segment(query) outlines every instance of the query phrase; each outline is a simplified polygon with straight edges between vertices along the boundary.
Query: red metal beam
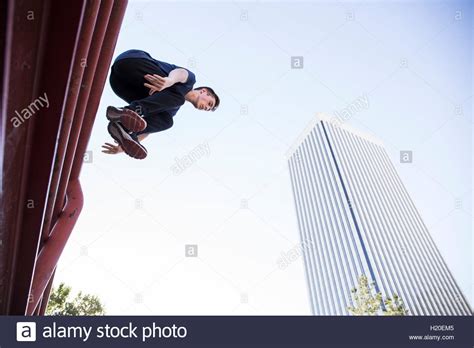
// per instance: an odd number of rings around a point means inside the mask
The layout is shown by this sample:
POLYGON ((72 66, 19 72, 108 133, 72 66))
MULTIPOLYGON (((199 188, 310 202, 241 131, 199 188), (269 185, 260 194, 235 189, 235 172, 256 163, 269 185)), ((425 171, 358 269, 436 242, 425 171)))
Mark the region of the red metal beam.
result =
POLYGON ((2 241, 0 247, 0 313, 4 311, 5 300, 6 300, 5 292, 6 279, 8 274, 7 269, 9 251, 5 248, 10 238, 8 231, 4 227, 7 222, 7 217, 5 213, 6 203, 4 199, 4 184, 3 167, 5 147, 5 136, 7 120, 7 111, 6 104, 8 92, 8 84, 10 73, 10 56, 8 53, 12 43, 12 27, 13 9, 10 2, 2 1, 0 4, 0 47, 1 51, 0 62, 1 84, 0 89, 1 93, 0 114, 0 174, 3 176, 0 179, 0 212, 3 221, 0 226, 0 240, 2 241))
POLYGON ((82 86, 76 108, 68 147, 60 180, 56 203, 54 207, 53 214, 55 217, 62 209, 63 203, 74 160, 78 142, 81 134, 81 130, 86 107, 88 103, 91 87, 94 83, 94 78, 99 60, 100 53, 103 43, 113 5, 113 0, 106 0, 101 3, 98 18, 95 27, 92 41, 87 60, 87 66, 83 78, 82 86))
POLYGON ((38 315, 44 315, 47 309, 50 297, 50 294, 52 290, 53 282, 56 270, 57 269, 55 269, 51 278, 50 279, 48 284, 43 294, 43 297, 41 303, 38 307, 38 315))
POLYGON ((7 224, 7 218, 5 211, 7 201, 4 200, 4 191, 3 166, 5 147, 5 135, 7 120, 6 98, 8 94, 8 84, 10 73, 10 57, 8 53, 12 43, 12 32, 11 28, 12 24, 11 18, 13 18, 13 11, 10 5, 6 0, 0 3, 0 48, 1 52, 0 59, 0 96, 1 100, 0 105, 0 174, 3 176, 0 179, 0 212, 2 219, 0 230, 0 240, 2 241, 0 247, 0 313, 4 312, 4 308, 6 301, 6 293, 5 288, 8 275, 7 269, 9 252, 6 248, 7 244, 11 238, 9 238, 8 230, 3 227, 7 224))
MULTIPOLYGON (((53 209, 56 202, 57 195, 60 179, 72 126, 74 114, 77 104, 79 92, 82 83, 84 71, 87 63, 88 54, 91 43, 100 4, 99 0, 89 0, 86 7, 80 35, 78 48, 74 57, 72 64, 73 69, 64 113, 61 125, 60 133, 54 165, 53 174, 51 181, 42 233, 42 238, 43 242, 49 237, 51 226, 55 221, 58 216, 53 216, 53 209)), ((64 201, 64 197, 59 197, 58 205, 62 207, 64 201)))
MULTIPOLYGON (((6 97, 8 93, 8 85, 4 82, 8 81, 10 60, 7 54, 8 50, 11 45, 11 35, 7 38, 8 29, 7 29, 10 6, 7 1, 2 1, 0 4, 0 52, 2 52, 0 55, 0 103, 0 173, 3 173, 4 142, 5 128, 7 116, 5 107, 6 97)), ((3 180, 0 180, 0 192, 3 192, 3 180)))
MULTIPOLYGON (((67 187, 63 183, 71 177, 72 181, 78 178, 70 175, 71 169, 73 165, 77 165, 81 166, 83 161, 83 155, 78 155, 77 150, 78 145, 81 148, 87 145, 95 118, 113 54, 121 25, 126 9, 127 1, 119 0, 114 3, 110 1, 103 2, 100 11, 93 37, 92 46, 89 51, 89 56, 87 60, 88 66, 82 82, 82 87, 77 105, 72 127, 72 131, 64 163, 64 167, 59 190, 53 214, 58 214, 62 207, 63 190, 67 187), (83 121, 86 116, 85 128, 83 121)), ((49 271, 43 269, 44 265, 38 258, 38 266, 43 273, 49 271)), ((39 313, 43 315, 47 305, 43 305, 39 313)), ((50 293, 42 295, 47 299, 50 293)), ((49 272, 54 271, 51 268, 49 272)))
POLYGON ((37 44, 45 35, 49 2, 41 3, 33 0, 20 2, 9 0, 8 5, 4 58, 4 64, 5 73, 2 81, 4 93, 2 97, 2 122, 5 126, 3 131, 4 137, 1 141, 5 143, 3 151, 2 170, 2 191, 0 208, 3 219, 0 229, 0 234, 4 247, 0 249, 0 302, 1 313, 9 313, 10 304, 14 294, 12 285, 15 277, 16 263, 21 236, 20 230, 25 206, 25 195, 33 133, 34 129, 34 122, 29 120, 18 127, 14 127, 11 121, 16 109, 21 110, 31 102, 37 94, 43 46, 37 44), (28 20, 25 15, 29 11, 33 12, 36 20, 28 20))
POLYGON ((20 315, 25 314, 37 256, 46 203, 56 150, 58 135, 66 102, 71 72, 71 62, 75 54, 84 11, 85 0, 68 2, 57 0, 52 0, 45 40, 42 44, 47 48, 44 53, 43 68, 38 94, 47 96, 50 106, 41 108, 28 121, 34 123, 33 148, 34 153, 29 160, 30 167, 26 190, 26 202, 20 202, 24 205, 30 203, 34 204, 29 208, 24 209, 18 253, 21 257, 21 262, 17 262, 14 276, 12 301, 10 313, 20 315))
POLYGON ((107 77, 110 64, 112 59, 121 25, 124 17, 127 5, 127 0, 119 0, 114 3, 103 45, 101 48, 99 60, 101 65, 101 69, 97 69, 94 79, 86 109, 79 142, 75 154, 74 163, 71 174, 72 179, 78 178, 82 167, 84 154, 86 151, 88 143, 90 137, 100 101, 107 77))
POLYGON ((3 96, 1 108, 0 139, 0 166, 2 177, 2 194, 0 200, 0 213, 4 218, 0 231, 0 237, 6 248, 0 247, 0 312, 6 314, 44 314, 57 263, 77 219, 83 204, 82 193, 78 179, 85 152, 95 118, 127 3, 125 0, 102 0, 98 14, 99 0, 77 0, 70 2, 58 0, 47 0, 40 2, 33 0, 16 1, 9 0, 7 9, 0 7, 5 21, 0 24, 0 34, 6 34, 0 40, 0 46, 5 54, 0 61, 5 63, 2 73, 2 86, 3 96), (36 111, 32 117, 19 127, 13 127, 6 117, 27 106, 45 92, 49 101, 48 107, 36 111), (87 55, 87 67, 84 72, 78 69, 78 63, 87 55), (24 14, 31 14, 34 18, 30 19, 24 14), (85 9, 86 15, 82 23, 85 9))
MULTIPOLYGON (((69 95, 60 132, 60 136, 57 154, 55 160, 53 176, 51 180, 51 184, 43 227, 42 236, 42 241, 45 242, 49 236, 51 231, 51 226, 55 224, 58 217, 53 215, 53 210, 57 200, 58 206, 63 207, 64 198, 57 195, 58 189, 61 183, 60 180, 64 165, 69 166, 71 164, 65 163, 66 151, 76 144, 71 144, 71 134, 79 133, 80 129, 74 119, 79 93, 82 89, 84 72, 88 64, 88 56, 94 30, 99 11, 100 4, 100 0, 88 0, 84 16, 84 20, 79 41, 79 46, 74 59, 72 77, 69 89, 69 95)), ((53 283, 55 268, 51 270, 51 276, 40 303, 34 314, 44 314, 46 310, 50 293, 53 283)), ((42 265, 37 262, 36 267, 41 269, 42 265)))
POLYGON ((63 211, 52 231, 50 237, 38 256, 38 262, 41 266, 36 269, 33 280, 33 284, 31 290, 31 297, 32 301, 28 303, 27 315, 32 315, 40 302, 51 278, 51 270, 54 270, 77 221, 83 206, 83 194, 79 180, 74 180, 69 182, 67 195, 68 199, 63 211))

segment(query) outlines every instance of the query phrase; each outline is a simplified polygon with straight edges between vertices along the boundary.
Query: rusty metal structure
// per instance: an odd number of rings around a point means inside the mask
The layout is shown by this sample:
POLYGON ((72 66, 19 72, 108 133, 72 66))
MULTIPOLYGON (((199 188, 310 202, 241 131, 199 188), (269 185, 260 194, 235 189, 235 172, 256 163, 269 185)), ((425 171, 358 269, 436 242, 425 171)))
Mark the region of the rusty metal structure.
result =
POLYGON ((2 174, 0 189, 0 315, 41 315, 45 313, 57 263, 83 207, 83 194, 80 181, 81 168, 96 115, 127 4, 127 0, 5 0, 0 5, 1 90, 0 121, 0 169, 2 174))

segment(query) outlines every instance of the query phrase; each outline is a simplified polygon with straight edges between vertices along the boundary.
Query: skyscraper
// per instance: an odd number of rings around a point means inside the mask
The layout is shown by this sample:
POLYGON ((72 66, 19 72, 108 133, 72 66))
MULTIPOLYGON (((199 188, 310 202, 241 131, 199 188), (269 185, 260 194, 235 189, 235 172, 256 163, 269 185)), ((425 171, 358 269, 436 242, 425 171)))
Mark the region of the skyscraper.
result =
POLYGON ((289 154, 289 166, 313 315, 348 315, 347 307, 351 305, 351 289, 357 285, 359 276, 365 275, 375 283, 375 290, 381 292, 384 297, 396 294, 402 298, 411 315, 472 315, 470 307, 442 257, 380 141, 352 129, 335 119, 320 114, 298 140, 289 154))

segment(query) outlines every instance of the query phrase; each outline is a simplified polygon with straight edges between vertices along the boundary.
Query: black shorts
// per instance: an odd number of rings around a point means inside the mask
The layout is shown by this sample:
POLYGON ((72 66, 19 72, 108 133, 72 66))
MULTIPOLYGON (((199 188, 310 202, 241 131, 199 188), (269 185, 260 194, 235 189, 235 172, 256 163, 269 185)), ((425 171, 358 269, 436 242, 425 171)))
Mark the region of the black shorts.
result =
POLYGON ((150 60, 142 58, 125 58, 115 62, 111 67, 110 84, 115 94, 128 103, 148 97, 150 89, 144 86, 147 81, 145 80, 144 75, 149 74, 157 74, 166 78, 167 75, 161 70, 157 64, 150 60))

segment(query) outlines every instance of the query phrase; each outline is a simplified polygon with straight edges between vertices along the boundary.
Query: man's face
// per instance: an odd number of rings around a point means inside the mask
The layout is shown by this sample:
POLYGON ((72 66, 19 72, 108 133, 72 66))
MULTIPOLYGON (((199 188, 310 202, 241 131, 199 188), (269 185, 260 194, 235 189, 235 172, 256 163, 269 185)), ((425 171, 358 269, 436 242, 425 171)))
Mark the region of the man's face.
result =
POLYGON ((215 98, 211 95, 210 94, 207 89, 206 90, 205 88, 198 91, 199 92, 197 101, 195 107, 200 110, 209 111, 214 107, 215 103, 215 98))

